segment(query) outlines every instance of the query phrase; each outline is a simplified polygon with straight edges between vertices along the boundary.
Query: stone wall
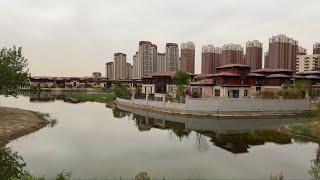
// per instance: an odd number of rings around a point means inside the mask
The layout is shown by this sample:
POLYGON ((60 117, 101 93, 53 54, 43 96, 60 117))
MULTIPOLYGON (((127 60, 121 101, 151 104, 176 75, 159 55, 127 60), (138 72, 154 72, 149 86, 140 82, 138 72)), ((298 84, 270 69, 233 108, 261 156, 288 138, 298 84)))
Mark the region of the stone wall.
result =
POLYGON ((299 111, 308 110, 308 101, 305 99, 225 99, 221 98, 211 99, 187 99, 185 103, 174 103, 158 101, 149 101, 138 99, 128 100, 117 98, 117 102, 123 103, 139 105, 144 105, 144 106, 160 108, 171 110, 195 111, 210 112, 217 112, 215 113, 224 112, 262 112, 266 111, 271 112, 283 112, 288 111, 295 112, 299 111))

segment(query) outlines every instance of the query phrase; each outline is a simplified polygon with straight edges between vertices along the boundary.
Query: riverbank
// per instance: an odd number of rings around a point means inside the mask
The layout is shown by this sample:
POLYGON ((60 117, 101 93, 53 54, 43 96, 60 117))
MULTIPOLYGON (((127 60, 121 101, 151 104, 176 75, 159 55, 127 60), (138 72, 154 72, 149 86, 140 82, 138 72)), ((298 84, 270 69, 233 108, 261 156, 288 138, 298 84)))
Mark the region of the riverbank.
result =
POLYGON ((0 107, 0 148, 4 147, 4 146, 12 140, 13 140, 26 135, 30 133, 38 130, 45 126, 49 123, 43 116, 35 112, 14 108, 0 107))

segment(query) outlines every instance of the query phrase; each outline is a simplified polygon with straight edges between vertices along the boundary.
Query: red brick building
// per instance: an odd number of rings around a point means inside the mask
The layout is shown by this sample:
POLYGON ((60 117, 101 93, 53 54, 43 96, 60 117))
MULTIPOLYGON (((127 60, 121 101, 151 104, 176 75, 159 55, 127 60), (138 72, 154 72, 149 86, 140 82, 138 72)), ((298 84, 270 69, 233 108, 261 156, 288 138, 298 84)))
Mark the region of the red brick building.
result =
POLYGON ((180 70, 182 70, 193 74, 194 73, 195 57, 195 46, 193 42, 189 42, 185 43, 182 43, 181 46, 181 53, 180 66, 180 70))
POLYGON ((274 36, 269 39, 269 52, 268 61, 266 61, 265 68, 281 68, 285 69, 296 70, 296 62, 298 50, 298 41, 297 41, 282 34, 279 35, 275 36, 274 36))
POLYGON ((244 56, 243 49, 240 45, 234 44, 227 44, 222 47, 222 60, 220 65, 235 64, 245 64, 244 60, 244 56))
POLYGON ((252 69, 261 69, 262 67, 262 55, 263 51, 262 47, 262 43, 256 40, 253 41, 248 41, 246 44, 246 45, 245 64, 249 65, 252 69))
POLYGON ((215 73, 216 71, 216 67, 220 66, 221 64, 222 51, 221 48, 215 47, 212 45, 202 46, 202 54, 201 69, 201 73, 204 74, 215 73))

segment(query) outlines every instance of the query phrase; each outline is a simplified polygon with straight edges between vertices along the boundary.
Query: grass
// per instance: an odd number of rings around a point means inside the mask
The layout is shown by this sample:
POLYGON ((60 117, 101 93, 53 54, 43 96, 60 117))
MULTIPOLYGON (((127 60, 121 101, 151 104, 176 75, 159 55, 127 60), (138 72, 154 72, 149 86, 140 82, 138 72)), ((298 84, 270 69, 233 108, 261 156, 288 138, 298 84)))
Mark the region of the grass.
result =
POLYGON ((114 93, 90 93, 92 94, 80 92, 78 93, 73 93, 69 96, 72 98, 81 101, 86 101, 103 102, 107 102, 114 101, 116 99, 116 95, 115 97, 114 93))

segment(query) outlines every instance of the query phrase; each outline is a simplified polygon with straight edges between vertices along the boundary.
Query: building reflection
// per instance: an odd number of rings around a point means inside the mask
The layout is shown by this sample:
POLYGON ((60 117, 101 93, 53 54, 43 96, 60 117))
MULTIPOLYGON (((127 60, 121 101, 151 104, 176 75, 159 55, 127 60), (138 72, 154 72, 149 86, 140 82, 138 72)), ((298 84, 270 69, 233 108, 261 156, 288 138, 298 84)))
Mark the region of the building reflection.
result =
POLYGON ((141 110, 118 107, 116 111, 122 111, 122 117, 129 116, 133 120, 134 120, 139 131, 149 131, 153 129, 170 130, 180 139, 189 136, 191 132, 196 133, 196 148, 200 151, 206 151, 208 148, 208 144, 212 144, 234 154, 245 153, 249 152, 250 147, 264 144, 269 142, 279 144, 288 144, 292 143, 292 137, 284 133, 278 131, 275 129, 282 125, 308 121, 304 119, 289 118, 277 119, 268 118, 254 119, 245 119, 210 117, 205 117, 181 116, 154 112, 150 112, 141 110))

